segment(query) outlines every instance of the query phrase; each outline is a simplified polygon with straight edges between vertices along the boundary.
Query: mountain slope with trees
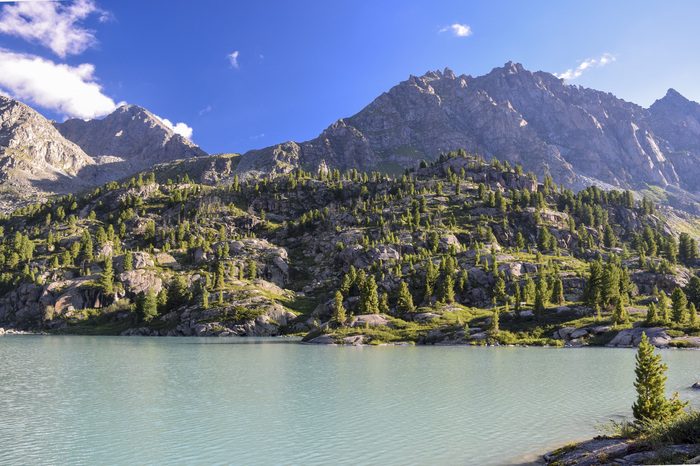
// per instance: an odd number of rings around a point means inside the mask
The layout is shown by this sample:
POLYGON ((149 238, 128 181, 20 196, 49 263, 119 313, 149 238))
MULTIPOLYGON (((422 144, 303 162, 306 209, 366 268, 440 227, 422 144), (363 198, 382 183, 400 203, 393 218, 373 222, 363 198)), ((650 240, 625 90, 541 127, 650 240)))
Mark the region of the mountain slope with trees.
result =
POLYGON ((499 159, 489 162, 461 151, 441 155, 435 162, 398 176, 355 171, 326 170, 313 174, 298 170, 289 174, 242 180, 234 173, 238 156, 215 156, 167 164, 121 183, 111 182, 82 197, 69 195, 52 202, 24 207, 0 219, 0 322, 4 327, 58 332, 157 335, 258 335, 303 334, 313 342, 369 343, 396 342, 471 344, 634 344, 645 325, 655 345, 696 345, 700 334, 695 310, 700 301, 700 281, 694 272, 698 251, 691 221, 684 224, 688 231, 677 237, 664 219, 674 213, 645 198, 637 202, 630 191, 605 191, 592 187, 577 193, 555 184, 549 175, 539 184, 535 175, 499 159))

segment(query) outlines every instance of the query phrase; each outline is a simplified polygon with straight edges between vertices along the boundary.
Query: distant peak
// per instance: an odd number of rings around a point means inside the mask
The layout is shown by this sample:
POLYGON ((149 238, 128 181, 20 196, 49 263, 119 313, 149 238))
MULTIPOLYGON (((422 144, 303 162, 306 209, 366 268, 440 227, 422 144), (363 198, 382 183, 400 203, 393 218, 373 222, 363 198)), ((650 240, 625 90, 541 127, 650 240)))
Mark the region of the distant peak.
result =
POLYGON ((523 64, 512 62, 514 61, 509 61, 503 66, 504 70, 509 72, 512 73, 517 73, 525 70, 524 69, 522 65, 523 64))
POLYGON ((453 71, 450 68, 446 67, 443 72, 443 76, 446 78, 451 79, 455 79, 455 75, 453 71))
POLYGON ((669 88, 665 96, 665 98, 674 99, 674 100, 678 99, 685 100, 683 101, 688 100, 673 88, 669 88))

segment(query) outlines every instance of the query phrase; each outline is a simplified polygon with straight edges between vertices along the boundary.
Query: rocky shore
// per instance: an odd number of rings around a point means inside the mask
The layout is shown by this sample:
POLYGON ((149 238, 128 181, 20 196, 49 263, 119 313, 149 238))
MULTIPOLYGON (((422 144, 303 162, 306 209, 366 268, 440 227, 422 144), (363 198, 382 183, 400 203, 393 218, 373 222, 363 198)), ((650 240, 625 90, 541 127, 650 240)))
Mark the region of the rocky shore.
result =
POLYGON ((577 443, 572 443, 552 451, 543 455, 541 464, 556 466, 591 466, 603 464, 635 465, 648 464, 700 464, 700 447, 696 445, 669 445, 655 450, 641 447, 635 444, 633 440, 604 437, 596 437, 596 438, 577 443))

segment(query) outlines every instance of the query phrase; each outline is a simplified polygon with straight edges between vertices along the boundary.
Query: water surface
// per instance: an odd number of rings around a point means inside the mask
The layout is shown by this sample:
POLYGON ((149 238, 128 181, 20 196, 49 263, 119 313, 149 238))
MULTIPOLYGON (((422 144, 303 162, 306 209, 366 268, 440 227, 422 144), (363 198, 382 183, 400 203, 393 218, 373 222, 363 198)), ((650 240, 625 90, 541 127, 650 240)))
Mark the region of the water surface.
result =
MULTIPOLYGON (((598 348, 577 349, 489 347, 325 347, 301 345, 290 339, 157 338, 52 336, 5 336, 0 338, 0 462, 6 464, 131 464, 140 463, 337 464, 501 464, 517 462, 544 449, 598 434, 596 423, 629 415, 636 396, 633 386, 635 350, 598 348)), ((689 386, 700 379, 700 352, 667 350, 660 352, 669 366, 667 388, 698 407, 700 398, 689 386)))

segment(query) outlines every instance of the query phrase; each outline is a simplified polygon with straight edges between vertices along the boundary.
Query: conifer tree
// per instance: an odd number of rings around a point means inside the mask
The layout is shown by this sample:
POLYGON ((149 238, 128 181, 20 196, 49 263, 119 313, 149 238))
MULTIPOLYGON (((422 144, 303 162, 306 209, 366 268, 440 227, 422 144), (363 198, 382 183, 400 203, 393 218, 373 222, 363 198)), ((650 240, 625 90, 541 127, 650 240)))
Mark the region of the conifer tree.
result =
POLYGON ((431 259, 428 259, 427 262, 425 276, 425 301, 429 302, 431 297, 434 292, 434 285, 439 275, 439 273, 437 269, 434 265, 431 259))
POLYGON ((644 324, 647 326, 655 325, 654 324, 658 319, 656 308, 656 307, 653 302, 649 304, 646 317, 644 324))
POLYGON ((622 303, 622 301, 618 300, 612 317, 613 322, 618 324, 623 323, 628 321, 629 315, 622 303))
POLYGON ((598 260, 593 262, 589 263, 589 275, 587 284, 584 293, 586 303, 591 307, 593 307, 600 302, 602 294, 602 289, 603 271, 601 263, 598 260))
POLYGON ((672 291, 672 315, 673 321, 679 324, 683 324, 686 319, 686 313, 687 299, 681 288, 677 287, 672 291))
POLYGON ((124 256, 124 266, 123 264, 124 271, 129 271, 133 269, 133 254, 131 251, 127 251, 124 256))
POLYGON ((388 303, 388 294, 386 293, 382 293, 379 297, 379 312, 383 314, 387 314, 391 311, 390 310, 388 303))
POLYGON ((523 290, 522 296, 524 302, 533 303, 535 299, 536 286, 532 278, 528 278, 524 287, 523 286, 523 290))
POLYGON ((210 294, 206 287, 206 286, 202 288, 202 306, 205 310, 209 308, 209 298, 210 294))
POLYGON ((346 316, 346 310, 343 305, 343 296, 340 291, 336 291, 334 299, 334 310, 333 319, 336 325, 341 325, 345 322, 346 316))
POLYGON ((668 301, 668 297, 664 291, 659 291, 658 308, 658 312, 662 323, 665 324, 669 322, 668 301))
POLYGON ((370 275, 368 279, 366 279, 361 293, 359 306, 361 314, 375 314, 379 313, 379 305, 377 291, 377 286, 373 275, 370 275))
POLYGON ((445 278, 442 285, 442 301, 446 303, 450 304, 454 302, 454 279, 452 274, 448 274, 445 278))
POLYGON ((688 403, 677 399, 677 394, 670 400, 665 397, 665 384, 667 377, 664 375, 667 369, 667 365, 661 362, 661 355, 654 355, 654 346, 650 344, 647 336, 643 332, 636 359, 636 365, 635 370, 636 378, 634 385, 638 395, 636 401, 632 406, 634 418, 640 422, 653 422, 676 417, 688 403))
POLYGON ((187 299, 189 292, 186 281, 182 275, 176 275, 171 282, 167 294, 167 308, 171 310, 185 303, 187 299))
POLYGON ((148 321, 152 320, 158 313, 158 307, 157 298, 153 288, 149 288, 144 297, 142 303, 141 315, 143 320, 148 321))
POLYGON ((254 260, 252 259, 248 259, 247 264, 247 278, 250 280, 254 280, 257 276, 257 266, 254 260))
POLYGON ((521 303, 522 299, 520 286, 516 283, 514 283, 513 290, 514 307, 514 311, 516 316, 520 317, 521 307, 521 303))
MULTIPOLYGON (((543 314, 546 306, 545 301, 545 297, 542 288, 538 285, 535 292, 534 313, 537 320, 541 320, 543 314)), ((541 281, 540 283, 545 282, 541 281)))
POLYGON ((565 301, 563 293, 563 285, 561 279, 555 279, 553 283, 551 301, 558 305, 562 305, 565 301))
POLYGON ((114 274, 112 261, 111 257, 107 257, 104 261, 104 268, 100 276, 99 284, 105 294, 113 294, 113 288, 114 274))
POLYGON ((697 317, 696 308, 694 303, 690 303, 688 306, 688 326, 693 327, 697 326, 697 317))
POLYGON ((500 331, 500 320, 499 313, 500 315, 499 307, 498 306, 494 307, 494 312, 491 323, 489 331, 494 334, 498 334, 500 331))
POLYGON ((413 299, 406 282, 401 281, 399 287, 398 294, 398 298, 396 308, 397 308, 397 312, 401 314, 410 313, 414 311, 413 299))

